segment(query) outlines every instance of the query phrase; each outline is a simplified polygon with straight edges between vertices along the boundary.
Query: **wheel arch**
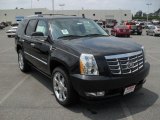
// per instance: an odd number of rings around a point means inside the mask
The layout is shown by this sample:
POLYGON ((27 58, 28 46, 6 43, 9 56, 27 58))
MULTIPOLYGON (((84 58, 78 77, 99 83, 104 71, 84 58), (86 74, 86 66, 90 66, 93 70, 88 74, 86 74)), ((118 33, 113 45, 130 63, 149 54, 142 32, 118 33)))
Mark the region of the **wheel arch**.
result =
POLYGON ((53 71, 56 67, 62 67, 67 73, 68 75, 70 72, 69 68, 67 64, 64 64, 66 63, 58 59, 54 58, 55 59, 51 59, 49 67, 51 75, 53 71))

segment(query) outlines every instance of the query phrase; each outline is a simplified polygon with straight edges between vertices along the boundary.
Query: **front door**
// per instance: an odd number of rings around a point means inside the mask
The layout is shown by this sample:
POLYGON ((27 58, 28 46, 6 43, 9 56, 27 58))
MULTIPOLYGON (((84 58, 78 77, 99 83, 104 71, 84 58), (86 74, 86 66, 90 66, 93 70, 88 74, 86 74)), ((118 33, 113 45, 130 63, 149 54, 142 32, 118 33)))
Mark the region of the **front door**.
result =
MULTIPOLYGON (((41 38, 42 36, 36 36, 34 40, 35 41, 37 41, 34 44, 34 49, 33 53, 34 51, 34 56, 36 57, 37 61, 35 64, 36 67, 42 71, 48 74, 49 72, 48 66, 48 62, 50 54, 50 51, 51 45, 48 40, 44 41, 41 38)), ((49 28, 47 22, 43 20, 39 20, 37 26, 35 30, 35 32, 42 32, 44 35, 44 37, 46 37, 50 35, 48 34, 49 28)), ((33 37, 34 39, 34 36, 33 37)))

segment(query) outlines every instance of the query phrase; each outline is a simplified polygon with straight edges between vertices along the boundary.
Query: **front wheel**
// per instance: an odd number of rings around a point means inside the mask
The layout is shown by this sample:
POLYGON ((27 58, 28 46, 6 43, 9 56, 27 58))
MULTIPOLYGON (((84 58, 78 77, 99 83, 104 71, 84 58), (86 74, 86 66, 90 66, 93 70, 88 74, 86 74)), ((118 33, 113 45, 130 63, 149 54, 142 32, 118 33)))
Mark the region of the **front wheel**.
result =
POLYGON ((23 51, 21 50, 19 50, 18 53, 18 59, 19 67, 22 72, 28 72, 29 70, 29 66, 27 62, 24 57, 23 51))
POLYGON ((153 36, 156 36, 155 32, 154 31, 153 36))
POLYGON ((58 103, 64 106, 68 106, 76 102, 77 98, 78 98, 76 93, 73 88, 69 79, 69 77, 67 73, 63 67, 59 67, 55 68, 52 75, 53 87, 53 91, 56 99, 58 103))

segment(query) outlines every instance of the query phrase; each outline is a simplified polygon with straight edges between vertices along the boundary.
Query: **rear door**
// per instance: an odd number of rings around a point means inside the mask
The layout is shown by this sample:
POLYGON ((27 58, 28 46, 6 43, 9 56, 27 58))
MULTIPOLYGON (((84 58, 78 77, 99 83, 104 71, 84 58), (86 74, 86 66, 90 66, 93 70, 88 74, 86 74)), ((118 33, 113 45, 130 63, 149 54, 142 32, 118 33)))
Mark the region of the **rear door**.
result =
POLYGON ((35 42, 32 38, 31 36, 32 34, 35 30, 37 24, 37 20, 35 19, 31 19, 33 20, 29 20, 28 24, 25 31, 25 36, 24 34, 23 40, 24 54, 26 59, 34 65, 35 65, 36 61, 34 57, 34 51, 33 53, 35 42))

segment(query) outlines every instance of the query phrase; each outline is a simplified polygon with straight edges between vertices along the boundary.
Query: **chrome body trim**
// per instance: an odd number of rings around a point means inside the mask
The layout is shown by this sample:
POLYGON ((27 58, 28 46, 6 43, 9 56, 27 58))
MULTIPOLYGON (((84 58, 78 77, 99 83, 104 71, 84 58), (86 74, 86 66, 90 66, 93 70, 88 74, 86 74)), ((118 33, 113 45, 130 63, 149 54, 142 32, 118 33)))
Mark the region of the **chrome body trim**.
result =
POLYGON ((48 64, 48 63, 32 55, 26 52, 23 52, 33 58, 46 65, 48 64))

